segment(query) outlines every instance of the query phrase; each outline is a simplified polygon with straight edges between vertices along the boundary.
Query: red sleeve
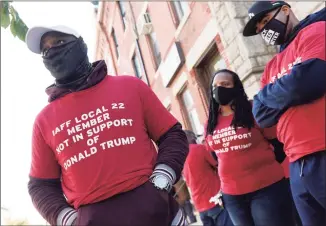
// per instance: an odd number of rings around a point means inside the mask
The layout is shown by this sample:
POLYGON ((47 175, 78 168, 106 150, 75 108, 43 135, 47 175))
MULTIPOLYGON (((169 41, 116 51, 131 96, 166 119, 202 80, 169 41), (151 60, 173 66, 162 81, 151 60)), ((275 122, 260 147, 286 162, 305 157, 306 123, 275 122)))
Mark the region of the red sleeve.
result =
POLYGON ((325 21, 321 21, 312 24, 307 27, 302 31, 299 33, 300 37, 297 37, 298 43, 298 49, 297 47, 298 57, 298 63, 311 59, 316 58, 323 60, 326 60, 325 49, 325 31, 326 23, 325 21))
POLYGON ((32 156, 31 163, 30 176, 37 178, 46 179, 55 179, 60 178, 61 174, 60 173, 60 166, 57 161, 55 157, 55 155, 51 148, 47 145, 44 139, 41 131, 37 123, 38 122, 35 122, 33 127, 32 140, 32 156))
POLYGON ((143 82, 139 80, 138 85, 139 92, 142 103, 142 107, 144 114, 144 119, 149 135, 155 142, 166 132, 173 126, 178 122, 169 112, 163 105, 153 91, 143 82))
POLYGON ((187 161, 186 159, 182 173, 184 178, 187 183, 189 183, 189 174, 188 170, 189 172, 188 165, 187 161))
MULTIPOLYGON (((265 68, 264 72, 261 77, 260 84, 260 89, 264 88, 268 83, 268 81, 266 77, 266 72, 265 74, 266 69, 265 68)), ((266 67, 267 69, 267 66, 266 67)))

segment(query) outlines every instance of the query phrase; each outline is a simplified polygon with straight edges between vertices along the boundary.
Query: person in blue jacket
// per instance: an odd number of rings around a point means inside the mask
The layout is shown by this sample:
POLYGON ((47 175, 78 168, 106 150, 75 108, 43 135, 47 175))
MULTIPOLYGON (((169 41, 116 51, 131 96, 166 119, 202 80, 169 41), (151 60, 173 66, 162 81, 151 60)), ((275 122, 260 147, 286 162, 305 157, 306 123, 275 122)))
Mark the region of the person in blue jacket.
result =
POLYGON ((290 161, 290 181, 292 194, 303 225, 326 225, 326 173, 325 116, 326 70, 325 51, 326 9, 324 8, 300 21, 296 17, 289 4, 283 1, 256 1, 248 11, 249 20, 243 31, 243 36, 253 36, 259 34, 268 45, 280 45, 280 51, 266 66, 261 79, 261 91, 254 97, 253 106, 253 114, 260 127, 264 128, 277 125, 277 137, 284 145, 284 149, 290 161))

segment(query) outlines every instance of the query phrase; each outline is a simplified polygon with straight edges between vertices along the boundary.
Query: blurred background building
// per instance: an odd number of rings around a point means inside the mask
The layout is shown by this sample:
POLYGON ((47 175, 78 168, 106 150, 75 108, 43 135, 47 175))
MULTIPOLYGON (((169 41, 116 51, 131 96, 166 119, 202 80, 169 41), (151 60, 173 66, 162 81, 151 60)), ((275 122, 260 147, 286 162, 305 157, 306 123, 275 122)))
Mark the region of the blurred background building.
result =
MULTIPOLYGON (((209 86, 212 75, 219 69, 228 68, 237 72, 243 81, 247 93, 250 98, 259 90, 259 80, 266 64, 277 51, 276 47, 265 45, 259 36, 247 38, 242 37, 242 30, 248 19, 247 12, 252 2, 224 2, 218 1, 210 2, 188 1, 150 2, 130 2, 124 1, 108 2, 99 2, 96 6, 97 27, 96 60, 104 59, 108 66, 108 72, 112 75, 127 75, 136 76, 144 82, 153 90, 164 105, 182 124, 184 128, 192 130, 197 134, 203 134, 204 126, 208 113, 209 86)), ((307 15, 324 7, 324 2, 298 2, 289 2, 297 16, 302 19, 307 15)))

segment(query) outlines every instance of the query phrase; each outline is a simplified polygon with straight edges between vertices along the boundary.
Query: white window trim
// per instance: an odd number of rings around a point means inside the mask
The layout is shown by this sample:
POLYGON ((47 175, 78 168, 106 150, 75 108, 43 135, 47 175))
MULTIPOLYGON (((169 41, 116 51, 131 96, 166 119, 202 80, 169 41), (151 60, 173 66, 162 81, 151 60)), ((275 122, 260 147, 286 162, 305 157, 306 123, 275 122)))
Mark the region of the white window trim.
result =
POLYGON ((148 8, 149 2, 144 2, 143 5, 142 9, 137 19, 137 21, 141 21, 140 20, 143 15, 144 14, 145 14, 148 8))
POLYGON ((189 3, 188 3, 186 11, 185 10, 184 15, 181 20, 175 33, 175 39, 178 40, 179 40, 179 35, 180 37, 181 32, 185 25, 187 21, 188 20, 191 13, 190 6, 189 8, 189 3))
POLYGON ((163 102, 164 107, 167 108, 171 105, 171 101, 170 97, 166 97, 163 102))
POLYGON ((133 42, 129 52, 129 59, 132 59, 133 55, 136 54, 136 47, 135 42, 133 42))
POLYGON ((175 97, 179 95, 180 95, 180 94, 183 90, 188 80, 187 73, 185 72, 183 72, 176 81, 172 87, 172 92, 175 97))

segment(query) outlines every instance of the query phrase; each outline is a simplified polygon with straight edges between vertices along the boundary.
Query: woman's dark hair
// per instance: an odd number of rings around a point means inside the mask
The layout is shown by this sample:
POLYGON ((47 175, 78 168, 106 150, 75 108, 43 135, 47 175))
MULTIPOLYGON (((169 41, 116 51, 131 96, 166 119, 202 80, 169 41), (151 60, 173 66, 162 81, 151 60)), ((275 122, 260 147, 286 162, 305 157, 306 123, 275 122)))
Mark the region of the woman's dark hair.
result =
POLYGON ((206 135, 212 135, 218 123, 219 105, 213 97, 213 91, 212 86, 214 79, 218 74, 223 72, 228 73, 232 75, 234 86, 238 91, 239 93, 236 98, 232 101, 231 107, 234 112, 234 115, 231 124, 235 129, 240 126, 246 128, 251 129, 254 125, 254 119, 252 113, 252 106, 245 92, 241 81, 238 75, 234 72, 227 69, 223 69, 216 72, 212 78, 209 88, 210 88, 209 105, 209 114, 206 132, 206 135))

